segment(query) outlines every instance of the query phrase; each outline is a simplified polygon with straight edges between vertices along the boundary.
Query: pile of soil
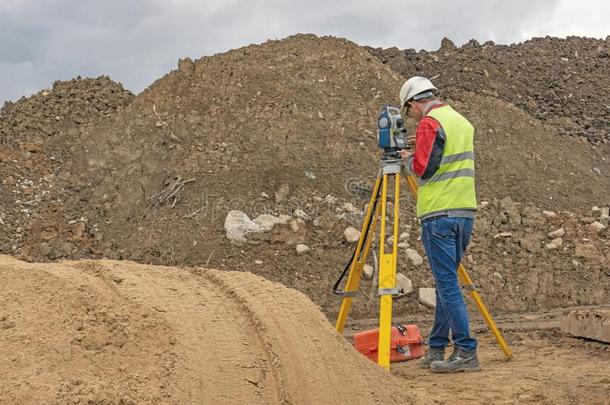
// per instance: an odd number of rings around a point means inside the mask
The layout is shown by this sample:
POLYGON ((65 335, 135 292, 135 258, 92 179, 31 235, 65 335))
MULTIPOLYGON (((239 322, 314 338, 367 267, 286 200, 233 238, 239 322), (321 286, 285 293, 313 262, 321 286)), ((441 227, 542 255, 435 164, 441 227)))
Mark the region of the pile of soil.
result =
MULTIPOLYGON (((6 102, 0 112, 0 171, 2 179, 0 186, 0 219, 4 232, 0 233, 0 253, 23 254, 23 247, 28 250, 26 239, 34 234, 42 242, 55 239, 63 234, 61 251, 68 255, 75 249, 70 239, 74 237, 79 238, 82 230, 73 235, 73 226, 67 226, 67 222, 79 229, 77 213, 66 212, 66 201, 71 198, 78 200, 80 190, 92 184, 74 165, 74 157, 85 152, 79 141, 81 128, 101 122, 130 103, 135 96, 105 75, 97 78, 78 78, 67 81, 56 81, 50 89, 45 89, 30 97, 21 99, 15 103, 6 102)), ((42 249, 47 256, 52 250, 43 244, 42 249)), ((50 258, 59 257, 59 253, 52 253, 50 258)))
POLYGON ((491 40, 481 45, 475 39, 458 48, 447 38, 443 39, 439 50, 430 52, 422 50, 417 52, 413 49, 400 50, 396 48, 383 49, 366 48, 374 55, 404 76, 422 75, 431 78, 444 96, 455 97, 465 91, 489 95, 509 102, 544 122, 555 126, 560 134, 580 136, 595 144, 610 142, 610 123, 608 119, 610 108, 610 37, 603 40, 578 37, 558 38, 546 37, 532 39, 521 43, 509 45, 496 45, 491 40))
MULTIPOLYGON (((62 150, 60 165, 46 143, 40 150, 15 153, 3 159, 0 170, 9 174, 27 164, 34 168, 4 184, 2 218, 9 225, 1 249, 34 262, 65 258, 109 258, 168 265, 207 265, 219 268, 247 270, 303 291, 331 317, 337 312, 338 299, 330 294, 330 286, 353 249, 341 237, 346 226, 358 226, 379 164, 375 136, 377 111, 385 104, 393 104, 404 78, 348 40, 299 34, 280 41, 272 41, 197 60, 180 60, 178 69, 162 77, 125 107, 94 125, 80 125, 77 142, 67 141, 62 150), (246 245, 234 245, 226 238, 223 224, 229 210, 238 209, 253 217, 261 213, 296 215, 297 208, 306 211, 311 219, 283 226, 249 240, 246 245), (306 243, 311 250, 307 255, 296 255, 295 243, 306 243), (348 202, 359 212, 344 208, 348 202), (20 219, 24 209, 28 220, 20 219)), ((479 200, 488 200, 494 206, 507 196, 522 207, 533 206, 537 210, 570 211, 578 218, 586 217, 594 204, 605 208, 610 187, 608 145, 594 146, 580 138, 558 137, 555 129, 511 104, 496 98, 459 92, 449 101, 477 127, 477 171, 479 200)), ((533 300, 524 286, 531 280, 514 277, 532 267, 529 256, 505 262, 504 282, 516 284, 508 299, 488 268, 495 266, 508 247, 494 242, 478 242, 482 249, 474 255, 476 281, 498 292, 490 300, 492 310, 536 309, 568 302, 593 304, 607 301, 609 288, 599 269, 607 268, 604 254, 582 262, 578 272, 590 282, 576 285, 573 294, 560 294, 548 287, 536 290, 550 294, 533 300)), ((572 257, 580 235, 568 233, 565 250, 538 253, 551 259, 539 272, 553 271, 559 284, 574 280, 572 257)), ((402 223, 411 234, 410 245, 421 252, 411 198, 403 198, 402 223)), ((477 238, 484 241, 505 230, 492 217, 504 215, 491 211, 489 225, 477 227, 477 238)), ((423 267, 409 275, 417 287, 432 286, 429 272, 423 267)), ((411 295, 396 307, 406 312, 423 310, 411 295)), ((371 316, 378 300, 371 299, 360 309, 355 308, 354 316, 371 316)), ((607 232, 591 237, 596 249, 607 252, 607 232)), ((549 230, 545 222, 534 229, 544 236, 549 230)), ((411 267, 401 258, 401 271, 411 267)))
POLYGON ((30 264, 0 255, 0 355, 5 360, 0 365, 0 403, 220 403, 293 404, 316 403, 421 403, 422 399, 409 391, 406 382, 393 377, 354 350, 346 340, 339 336, 312 302, 299 292, 250 274, 201 269, 160 268, 124 262, 102 261, 65 262, 60 264, 30 264))
POLYGON ((46 142, 46 138, 60 135, 75 134, 74 130, 83 125, 93 123, 107 117, 131 102, 135 96, 129 91, 124 89, 121 84, 113 81, 107 75, 96 78, 78 78, 67 81, 57 81, 53 83, 52 88, 43 90, 30 97, 23 97, 16 102, 6 102, 0 111, 0 144, 17 145, 22 142, 31 143, 46 142))

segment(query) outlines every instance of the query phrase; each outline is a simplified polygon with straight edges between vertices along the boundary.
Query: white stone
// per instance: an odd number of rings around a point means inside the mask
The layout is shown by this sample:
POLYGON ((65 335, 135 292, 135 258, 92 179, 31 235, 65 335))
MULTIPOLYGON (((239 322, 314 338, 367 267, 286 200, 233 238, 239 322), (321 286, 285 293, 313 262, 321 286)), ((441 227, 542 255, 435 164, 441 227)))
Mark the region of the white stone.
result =
POLYGON ((353 204, 347 202, 343 204, 343 210, 350 213, 358 213, 359 211, 358 209, 353 206, 353 204))
POLYGON ((307 221, 311 220, 311 217, 304 211, 300 209, 298 209, 293 212, 294 217, 307 221))
POLYGON ((288 195, 290 191, 289 185, 287 184, 281 184, 278 190, 275 194, 275 199, 276 203, 283 202, 281 201, 285 200, 288 195))
POLYGON ((363 267, 363 269, 362 274, 365 279, 372 279, 372 278, 374 274, 374 268, 372 265, 366 264, 363 267))
POLYGON ((552 218, 557 216, 557 214, 555 212, 551 211, 543 211, 542 213, 544 217, 548 218, 552 218))
POLYGON ((436 306, 436 289, 434 288, 419 288, 418 292, 419 298, 419 302, 422 304, 431 308, 435 308, 436 306))
POLYGON ((559 228, 559 229, 552 231, 548 233, 548 237, 553 238, 563 237, 565 235, 565 231, 563 228, 559 228))
POLYGON ((397 273, 396 276, 396 286, 402 294, 408 294, 412 292, 413 290, 412 283, 410 279, 403 274, 401 273, 397 273))
POLYGON ((349 227, 345 229, 343 234, 346 241, 350 243, 357 243, 360 237, 360 231, 359 231, 352 227, 349 227))
POLYGON ((234 242, 246 242, 246 234, 254 232, 263 232, 263 227, 250 219, 244 212, 237 210, 232 210, 226 216, 224 226, 227 238, 234 242))
POLYGON ((399 241, 403 241, 408 240, 409 236, 410 236, 408 232, 404 232, 399 235, 399 241))
POLYGON ((324 202, 328 203, 329 204, 333 204, 337 202, 337 198, 329 194, 325 197, 324 202))
POLYGON ((479 205, 480 208, 484 208, 488 206, 489 204, 489 202, 487 201, 482 201, 479 205))
POLYGON ((290 226, 293 232, 297 233, 305 229, 306 225, 304 220, 298 218, 290 221, 290 226))
POLYGON ((261 214, 252 221, 257 224, 261 229, 262 232, 267 232, 271 230, 276 224, 285 224, 292 218, 287 215, 282 215, 278 217, 270 214, 261 214))
POLYGON ((559 238, 554 238, 556 239, 551 240, 551 243, 559 247, 563 245, 563 240, 560 236, 559 238))
POLYGON ((415 250, 411 248, 407 248, 406 250, 405 248, 405 253, 411 264, 418 266, 422 264, 423 264, 423 259, 421 255, 415 250))
POLYGON ((261 260, 256 259, 254 263, 258 265, 262 265, 263 263, 263 261, 261 260))
POLYGON ((558 248, 559 247, 555 244, 551 242, 545 244, 545 248, 548 250, 554 250, 558 248))
POLYGON ((307 246, 303 244, 297 244, 296 247, 296 253, 300 255, 306 253, 310 251, 310 248, 307 246))
POLYGON ((267 198, 270 196, 266 193, 264 192, 261 192, 261 197, 266 198, 267 198))
POLYGON ((599 232, 605 229, 606 229, 606 225, 603 224, 597 221, 595 221, 589 225, 591 229, 595 232, 599 232))
POLYGON ((406 241, 402 241, 397 244, 397 247, 402 249, 407 248, 409 247, 409 243, 406 241))

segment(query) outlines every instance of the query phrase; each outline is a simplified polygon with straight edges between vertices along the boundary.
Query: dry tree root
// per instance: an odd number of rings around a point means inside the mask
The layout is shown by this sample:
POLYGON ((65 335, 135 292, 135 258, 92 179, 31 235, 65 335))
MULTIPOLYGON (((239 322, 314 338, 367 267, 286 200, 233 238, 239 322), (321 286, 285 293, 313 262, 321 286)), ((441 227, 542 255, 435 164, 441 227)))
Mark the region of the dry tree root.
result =
POLYGON ((149 211, 153 208, 155 208, 161 205, 171 205, 171 208, 175 207, 180 198, 180 194, 179 193, 185 185, 196 180, 196 178, 184 179, 178 175, 171 179, 165 178, 162 182, 162 187, 161 191, 148 197, 148 199, 153 201, 148 206, 141 218, 140 221, 142 221, 149 211))

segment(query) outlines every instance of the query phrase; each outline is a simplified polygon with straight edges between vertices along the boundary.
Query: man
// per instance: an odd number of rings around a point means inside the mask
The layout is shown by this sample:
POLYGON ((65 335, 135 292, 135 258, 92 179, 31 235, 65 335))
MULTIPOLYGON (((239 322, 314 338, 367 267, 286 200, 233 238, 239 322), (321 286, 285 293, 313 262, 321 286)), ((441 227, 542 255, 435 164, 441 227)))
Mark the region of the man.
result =
POLYGON ((417 215, 421 222, 422 239, 436 284, 436 300, 435 321, 429 337, 429 350, 420 362, 421 367, 440 373, 450 373, 464 371, 479 371, 480 367, 476 352, 477 342, 470 334, 468 313, 458 282, 457 270, 470 239, 477 206, 475 192, 474 173, 473 126, 450 106, 441 102, 435 95, 436 87, 427 78, 416 76, 404 82, 399 94, 402 111, 406 116, 413 117, 418 122, 415 135, 408 137, 408 142, 416 147, 413 153, 404 150, 400 153, 407 167, 419 180, 419 189, 417 199, 417 215), (445 361, 445 348, 449 343, 450 330, 455 350, 445 361))

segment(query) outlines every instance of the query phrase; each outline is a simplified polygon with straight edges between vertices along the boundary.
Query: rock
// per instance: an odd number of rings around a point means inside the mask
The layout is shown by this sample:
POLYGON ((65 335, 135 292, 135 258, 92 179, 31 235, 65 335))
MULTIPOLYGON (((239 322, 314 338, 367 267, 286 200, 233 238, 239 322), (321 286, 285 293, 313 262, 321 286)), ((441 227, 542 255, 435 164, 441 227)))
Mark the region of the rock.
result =
POLYGON ((419 302, 424 305, 431 308, 435 308, 436 306, 436 289, 434 288, 419 288, 418 292, 419 298, 419 302))
POLYGON ((548 250, 554 250, 558 248, 559 246, 556 244, 552 242, 545 244, 545 248, 548 250))
POLYGON ((290 226, 293 232, 297 233, 301 233, 304 232, 306 225, 304 220, 298 218, 290 221, 290 226))
POLYGON ((195 68, 195 65, 191 58, 187 57, 186 58, 178 60, 178 70, 181 72, 189 74, 193 72, 195 68))
POLYGON ((520 204, 515 202, 509 197, 506 197, 499 201, 502 218, 502 223, 508 223, 514 227, 518 227, 521 223, 520 204))
POLYGON ((564 315, 560 322, 560 327, 562 331, 577 336, 600 341, 610 343, 610 308, 588 308, 584 309, 573 310, 564 315))
POLYGON ((372 279, 372 278, 374 274, 374 268, 372 265, 366 264, 363 267, 362 276, 366 279, 372 279))
POLYGON ((408 248, 409 247, 409 243, 406 241, 402 241, 397 244, 397 247, 400 249, 408 248))
POLYGON ((281 184, 278 190, 275 194, 275 203, 279 203, 285 200, 289 193, 289 185, 287 184, 281 184))
POLYGON ((415 250, 411 248, 407 248, 406 250, 405 248, 405 253, 410 263, 416 266, 423 264, 423 259, 421 255, 415 250))
POLYGON ((599 221, 600 222, 607 226, 610 224, 610 207, 605 207, 601 209, 601 213, 599 221))
POLYGON ((256 259, 254 263, 258 265, 262 265, 263 263, 263 261, 261 260, 256 259))
POLYGON ((512 235, 512 233, 510 232, 503 232, 496 234, 492 237, 495 239, 497 239, 501 237, 511 237, 512 235))
POLYGON ((521 246, 531 253, 534 253, 538 251, 541 245, 540 242, 544 240, 544 236, 540 234, 534 233, 528 233, 518 240, 521 246))
POLYGON ((559 238, 554 238, 556 239, 551 240, 551 244, 552 243, 558 247, 562 246, 563 244, 563 240, 560 236, 559 238))
POLYGON ((263 192, 260 192, 262 193, 260 194, 262 198, 269 198, 269 196, 267 193, 263 192))
POLYGON ((298 209, 293 212, 294 217, 307 221, 311 220, 311 218, 307 213, 300 209, 298 209))
POLYGON ((360 211, 356 208, 351 203, 347 202, 345 204, 344 202, 342 209, 347 212, 352 213, 359 213, 360 211))
POLYGON ((593 243, 585 243, 583 244, 577 244, 575 247, 575 251, 574 256, 591 260, 599 260, 603 258, 602 254, 593 243))
POLYGON ((296 247, 296 253, 300 255, 306 253, 310 251, 310 249, 307 245, 301 244, 297 244, 296 247))
POLYGON ((565 235, 565 231, 563 228, 559 228, 559 229, 552 231, 548 233, 548 237, 553 238, 563 237, 565 235))
POLYGON ((240 243, 246 242, 246 234, 253 232, 262 232, 264 229, 258 224, 250 219, 244 212, 237 210, 232 210, 226 216, 224 226, 227 238, 233 242, 240 243))
POLYGON ((336 203, 337 202, 337 198, 329 194, 325 197, 324 202, 331 205, 336 203))
POLYGON ((607 228, 607 226, 597 221, 595 221, 589 225, 590 229, 594 232, 600 232, 607 228))
POLYGON ((411 293, 413 290, 412 283, 410 279, 403 274, 401 273, 397 273, 396 276, 396 286, 403 295, 411 293))
POLYGON ((360 237, 360 231, 359 231, 352 227, 349 227, 345 229, 343 234, 345 239, 348 243, 357 243, 360 237))
POLYGON ((293 218, 287 215, 282 215, 278 217, 270 214, 261 214, 252 221, 259 226, 261 230, 258 232, 269 232, 277 224, 285 224, 293 218))
POLYGON ((62 255, 65 256, 69 256, 77 250, 77 246, 70 242, 65 241, 61 244, 59 249, 62 255))
POLYGON ((553 218, 557 216, 557 214, 555 212, 551 211, 543 211, 542 213, 545 218, 553 218))
POLYGON ((404 241, 408 240, 408 239, 410 235, 408 232, 404 232, 399 235, 399 241, 404 241))

